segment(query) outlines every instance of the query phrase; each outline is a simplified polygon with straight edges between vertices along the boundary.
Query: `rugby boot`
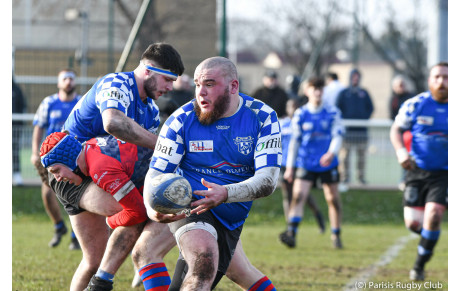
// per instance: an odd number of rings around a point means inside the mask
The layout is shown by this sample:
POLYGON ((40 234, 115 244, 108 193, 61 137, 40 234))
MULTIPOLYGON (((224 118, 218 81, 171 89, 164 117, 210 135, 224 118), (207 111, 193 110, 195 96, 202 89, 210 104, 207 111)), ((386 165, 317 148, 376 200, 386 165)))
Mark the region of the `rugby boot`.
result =
POLYGON ((290 248, 294 248, 296 244, 295 237, 288 231, 282 232, 279 236, 280 241, 284 244, 290 248))
POLYGON ((338 249, 342 249, 343 247, 341 240, 339 235, 337 235, 333 234, 331 237, 332 243, 334 248, 338 249))
POLYGON ((412 280, 417 281, 423 281, 425 278, 424 274, 424 270, 415 269, 411 269, 413 270, 410 270, 409 278, 412 280))
POLYGON ((77 238, 75 237, 74 236, 71 240, 71 243, 69 245, 69 250, 80 250, 81 248, 77 238))
POLYGON ((93 275, 86 289, 83 290, 86 291, 111 291, 113 288, 113 282, 110 282, 102 279, 93 275))
POLYGON ((48 242, 49 247, 55 247, 59 245, 61 241, 63 234, 64 236, 67 232, 67 228, 64 224, 62 227, 55 230, 55 233, 53 237, 49 243, 48 242))

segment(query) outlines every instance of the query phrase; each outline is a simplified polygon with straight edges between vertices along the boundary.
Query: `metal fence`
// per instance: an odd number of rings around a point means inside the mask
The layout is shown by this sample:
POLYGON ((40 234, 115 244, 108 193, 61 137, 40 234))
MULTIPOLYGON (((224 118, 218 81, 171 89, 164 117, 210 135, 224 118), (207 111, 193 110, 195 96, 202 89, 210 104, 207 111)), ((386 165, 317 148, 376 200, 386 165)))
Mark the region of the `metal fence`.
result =
MULTIPOLYGON (((396 189, 402 176, 402 170, 397 162, 395 154, 389 138, 389 129, 391 125, 391 120, 374 120, 366 121, 344 120, 345 126, 367 126, 369 130, 369 139, 367 151, 366 175, 367 185, 363 186, 358 183, 356 177, 356 153, 352 151, 350 165, 350 188, 367 188, 390 189, 396 189)), ((22 121, 23 125, 13 125, 13 137, 16 135, 19 139, 18 147, 21 173, 25 184, 34 184, 38 185, 40 181, 39 177, 30 161, 31 153, 31 141, 33 128, 32 126, 33 114, 13 114, 13 121, 22 121)))

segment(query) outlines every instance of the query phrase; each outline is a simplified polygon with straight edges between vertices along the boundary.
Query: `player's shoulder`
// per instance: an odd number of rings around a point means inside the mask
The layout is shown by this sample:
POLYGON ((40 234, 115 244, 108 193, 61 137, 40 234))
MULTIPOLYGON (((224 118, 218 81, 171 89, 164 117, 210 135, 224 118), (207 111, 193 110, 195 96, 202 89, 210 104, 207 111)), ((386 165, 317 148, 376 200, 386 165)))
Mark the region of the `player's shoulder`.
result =
POLYGON ((427 103, 431 100, 431 93, 428 91, 420 93, 419 94, 406 100, 402 105, 403 110, 405 110, 411 112, 427 103))
POLYGON ((267 119, 270 115, 276 117, 276 113, 273 108, 272 108, 261 100, 257 99, 243 93, 239 93, 240 97, 242 98, 243 102, 242 108, 245 108, 249 110, 259 118, 263 120, 267 119))
POLYGON ((122 86, 126 86, 130 87, 134 85, 134 73, 132 72, 120 72, 116 73, 110 73, 100 78, 97 85, 98 89, 119 88, 121 90, 122 86))
POLYGON ((183 126, 183 125, 188 119, 194 111, 194 105, 195 107, 194 99, 183 105, 177 109, 169 116, 164 125, 168 127, 176 127, 176 133, 178 129, 178 128, 183 126))
POLYGON ((60 102, 59 97, 58 99, 58 94, 56 93, 51 95, 50 95, 46 97, 42 100, 42 103, 47 104, 52 104, 60 102))

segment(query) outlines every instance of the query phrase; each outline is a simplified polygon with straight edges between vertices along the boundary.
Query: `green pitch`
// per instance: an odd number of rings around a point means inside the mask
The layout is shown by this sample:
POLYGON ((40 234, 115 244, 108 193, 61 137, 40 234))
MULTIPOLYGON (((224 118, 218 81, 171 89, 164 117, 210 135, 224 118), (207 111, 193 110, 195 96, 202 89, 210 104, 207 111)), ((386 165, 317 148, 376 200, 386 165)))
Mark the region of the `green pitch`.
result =
MULTIPOLYGON (((305 216, 298 233, 297 248, 289 249, 279 242, 278 235, 285 227, 281 204, 281 194, 278 190, 269 197, 255 202, 243 231, 242 240, 245 251, 252 263, 269 277, 279 291, 290 290, 448 290, 448 235, 447 212, 445 216, 440 239, 435 249, 435 254, 426 269, 426 282, 422 282, 421 289, 415 288, 408 279, 408 273, 414 262, 418 237, 412 237, 403 224, 401 193, 392 191, 352 191, 342 194, 344 214, 342 232, 343 250, 332 249, 328 229, 325 234, 320 234, 310 211, 306 208, 305 216), (356 289, 359 284, 365 284, 366 288, 356 289)), ((46 245, 52 236, 53 228, 43 208, 38 187, 13 188, 12 200, 12 290, 64 290, 68 289, 72 275, 81 259, 81 252, 67 250, 70 239, 68 233, 57 248, 51 249, 46 245)), ((143 288, 132 289, 130 285, 134 274, 132 262, 129 257, 115 276, 114 290, 143 290, 143 288)), ((172 277, 177 256, 177 247, 166 256, 165 262, 172 277)), ((240 290, 236 285, 224 277, 215 290, 240 290)), ((313 194, 325 217, 327 217, 327 209, 322 193, 315 189, 313 194)))

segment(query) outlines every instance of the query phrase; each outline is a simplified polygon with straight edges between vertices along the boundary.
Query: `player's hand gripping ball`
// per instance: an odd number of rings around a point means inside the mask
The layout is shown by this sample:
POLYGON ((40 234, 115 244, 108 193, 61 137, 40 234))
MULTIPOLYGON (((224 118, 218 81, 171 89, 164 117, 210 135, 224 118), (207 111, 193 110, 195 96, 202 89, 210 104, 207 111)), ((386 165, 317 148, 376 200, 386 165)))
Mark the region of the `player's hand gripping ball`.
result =
MULTIPOLYGON (((176 214, 190 207, 192 196, 192 191, 190 183, 183 177, 177 174, 168 173, 159 175, 153 178, 148 186, 149 190, 146 194, 148 195, 147 200, 149 206, 157 212, 164 214, 176 214)), ((148 206, 147 211, 149 212, 148 206)))

